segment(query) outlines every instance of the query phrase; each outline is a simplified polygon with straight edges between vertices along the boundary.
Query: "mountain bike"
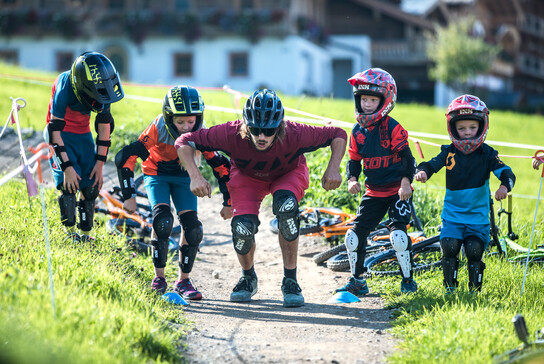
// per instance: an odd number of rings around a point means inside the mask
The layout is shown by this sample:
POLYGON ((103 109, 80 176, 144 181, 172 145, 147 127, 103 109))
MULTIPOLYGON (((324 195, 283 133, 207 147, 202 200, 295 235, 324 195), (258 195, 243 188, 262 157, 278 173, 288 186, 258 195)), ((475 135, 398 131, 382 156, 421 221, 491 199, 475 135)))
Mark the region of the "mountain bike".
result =
MULTIPOLYGON (((143 183, 143 175, 139 175, 135 180, 137 200, 137 210, 133 213, 129 213, 123 209, 123 200, 120 186, 114 186, 109 190, 103 189, 99 191, 99 196, 95 208, 95 212, 109 215, 110 219, 106 221, 106 229, 111 233, 123 237, 129 246, 140 253, 151 254, 151 246, 150 242, 152 229, 152 210, 147 199, 147 194, 143 191, 141 187, 143 183)), ((169 250, 171 253, 177 251, 179 244, 179 237, 181 233, 181 226, 177 225, 173 227, 171 235, 169 239, 169 250)))
MULTIPOLYGON (((497 212, 498 220, 495 224, 495 216, 492 202, 491 205, 490 219, 491 225, 491 243, 488 250, 490 255, 498 254, 505 257, 509 262, 516 263, 525 263, 527 257, 528 249, 515 242, 520 237, 513 231, 512 224, 512 212, 513 210, 512 195, 513 194, 509 193, 506 200, 506 207, 501 206, 497 212), (500 218, 504 213, 507 217, 507 231, 503 236, 500 229, 500 218), (492 247, 497 247, 497 252, 491 252, 492 247)), ((544 244, 539 244, 529 252, 529 261, 533 263, 544 263, 544 244)))
POLYGON ((517 337, 523 343, 519 347, 504 353, 495 357, 494 361, 501 364, 520 363, 540 363, 544 362, 544 326, 540 331, 536 331, 534 341, 530 342, 528 329, 524 317, 518 313, 512 320, 517 337))
MULTIPOLYGON (((341 271, 349 269, 349 261, 345 252, 346 248, 344 244, 339 244, 331 247, 320 253, 314 255, 313 259, 316 264, 320 264, 327 261, 327 266, 333 270, 337 271, 341 271)), ((371 232, 367 238, 367 254, 373 254, 391 248, 389 237, 389 233, 391 221, 389 219, 385 219, 371 232)), ((327 233, 331 234, 336 234, 336 238, 343 237, 349 228, 353 227, 353 221, 356 215, 350 215, 350 220, 342 221, 337 224, 326 225, 330 221, 334 222, 334 219, 327 218, 322 220, 323 228, 321 236, 327 233)), ((420 220, 417 215, 414 205, 411 202, 411 220, 406 230, 414 229, 409 235, 413 242, 423 239, 425 235, 420 220)), ((328 209, 329 214, 335 210, 328 209)))

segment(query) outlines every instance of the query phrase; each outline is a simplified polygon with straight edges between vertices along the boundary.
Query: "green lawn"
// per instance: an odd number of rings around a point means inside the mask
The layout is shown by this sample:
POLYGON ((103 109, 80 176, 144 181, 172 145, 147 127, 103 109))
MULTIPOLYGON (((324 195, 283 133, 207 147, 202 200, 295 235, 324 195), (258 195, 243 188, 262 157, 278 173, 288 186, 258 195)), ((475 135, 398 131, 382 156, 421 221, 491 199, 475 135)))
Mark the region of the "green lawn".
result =
MULTIPOLYGON (((187 328, 183 314, 150 294, 145 288, 153 274, 151 265, 144 257, 134 256, 123 247, 123 243, 107 235, 99 220, 97 234, 102 244, 89 247, 75 247, 71 244, 56 244, 53 248, 56 311, 53 317, 40 203, 34 198, 30 207, 23 182, 12 182, 0 188, 0 289, 3 297, 0 301, 0 362, 147 362, 151 361, 178 362, 182 357, 177 349, 187 328)), ((399 278, 373 279, 369 281, 371 291, 382 294, 395 312, 392 332, 401 339, 398 352, 389 359, 395 363, 441 362, 446 363, 490 363, 493 356, 517 345, 510 320, 517 312, 525 315, 531 332, 544 325, 543 292, 544 272, 540 266, 530 268, 524 294, 520 295, 524 268, 490 257, 486 261, 484 289, 480 295, 471 295, 466 291, 467 273, 463 264, 460 270, 461 288, 457 294, 444 296, 441 284, 441 270, 415 276, 420 288, 417 294, 399 296, 399 278)), ((7 119, 11 106, 10 97, 24 97, 28 106, 19 112, 22 126, 42 130, 51 92, 50 85, 56 75, 30 71, 0 64, 0 74, 23 77, 26 81, 0 77, 0 115, 7 119)), ((125 85, 126 98, 112 106, 116 127, 110 159, 121 146, 133 141, 161 110, 160 102, 168 88, 125 85), (131 96, 148 97, 156 101, 140 101, 131 96)), ((504 161, 513 168, 516 177, 514 215, 514 230, 521 236, 520 243, 527 246, 531 232, 541 174, 531 169, 530 159, 504 157, 504 161)), ((491 110, 488 140, 543 146, 544 117, 491 110)), ((353 212, 358 203, 357 198, 349 195, 344 185, 337 191, 325 194, 318 183, 328 159, 328 149, 309 155, 311 185, 303 202, 307 205, 332 205, 353 212)), ((413 104, 398 104, 391 114, 410 132, 447 134, 443 109, 413 104)), ((353 100, 281 96, 286 106, 333 119, 353 123, 353 100)), ((414 182, 416 207, 429 230, 438 223, 444 191, 444 177, 442 171, 424 185, 414 182)), ((46 194, 51 241, 61 241, 63 233, 59 223, 54 191, 48 190, 46 194)), ((231 96, 223 91, 202 90, 204 100, 207 106, 233 107, 231 96)), ((208 126, 235 118, 236 114, 208 110, 204 116, 208 126)), ((543 244, 544 200, 540 200, 534 243, 543 244)), ((505 147, 495 147, 503 155, 532 156, 536 150, 505 147)), ((439 148, 422 144, 425 161, 438 154, 439 148)), ((498 186, 496 178, 491 176, 493 193, 498 186)), ((448 141, 427 139, 439 145, 448 141)), ((418 163, 423 160, 412 147, 418 163)))

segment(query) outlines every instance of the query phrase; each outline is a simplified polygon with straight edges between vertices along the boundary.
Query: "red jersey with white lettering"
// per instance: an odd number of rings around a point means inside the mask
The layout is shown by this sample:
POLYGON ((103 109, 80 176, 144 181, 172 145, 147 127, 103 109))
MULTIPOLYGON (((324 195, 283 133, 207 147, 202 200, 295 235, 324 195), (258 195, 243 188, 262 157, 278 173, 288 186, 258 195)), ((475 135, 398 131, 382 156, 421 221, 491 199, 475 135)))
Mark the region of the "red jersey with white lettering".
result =
POLYGON ((363 128, 357 123, 353 128, 350 136, 348 153, 351 161, 359 162, 363 162, 363 172, 365 176, 365 185, 366 189, 365 193, 367 196, 386 197, 397 194, 403 176, 402 172, 403 168, 398 152, 409 147, 408 138, 408 132, 395 120, 388 116, 378 124, 369 128, 363 128))

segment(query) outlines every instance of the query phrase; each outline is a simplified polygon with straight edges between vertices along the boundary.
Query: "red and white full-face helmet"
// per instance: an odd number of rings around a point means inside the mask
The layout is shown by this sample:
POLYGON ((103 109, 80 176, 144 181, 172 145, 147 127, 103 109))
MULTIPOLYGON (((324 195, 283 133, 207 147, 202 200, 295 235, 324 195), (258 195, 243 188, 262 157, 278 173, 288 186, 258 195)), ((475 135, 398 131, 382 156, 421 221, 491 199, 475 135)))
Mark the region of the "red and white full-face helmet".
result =
POLYGON ((355 102, 355 114, 357 122, 364 128, 367 128, 378 123, 378 122, 392 111, 395 105, 397 97, 397 89, 395 81, 389 73, 380 68, 371 68, 356 74, 347 80, 353 86, 353 90, 355 102), (360 100, 362 95, 368 95, 380 97, 380 102, 378 107, 374 113, 370 114, 366 114, 362 111, 360 100))
POLYGON ((460 151, 465 154, 469 154, 481 146, 485 140, 489 126, 489 111, 485 103, 475 96, 466 94, 454 99, 448 107, 446 115, 448 132, 454 146, 460 151), (466 119, 479 121, 479 128, 475 137, 471 139, 460 139, 455 126, 455 122, 459 120, 466 120, 466 119))

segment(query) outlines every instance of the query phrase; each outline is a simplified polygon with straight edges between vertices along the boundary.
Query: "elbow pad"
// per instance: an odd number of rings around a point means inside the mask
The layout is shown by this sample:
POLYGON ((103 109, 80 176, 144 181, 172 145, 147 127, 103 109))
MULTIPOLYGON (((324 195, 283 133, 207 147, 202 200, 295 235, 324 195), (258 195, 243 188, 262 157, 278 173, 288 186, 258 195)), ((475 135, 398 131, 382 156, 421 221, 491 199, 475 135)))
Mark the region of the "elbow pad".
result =
POLYGON ((510 168, 503 170, 502 172, 499 179, 500 179, 502 185, 503 185, 507 188, 508 192, 510 192, 514 186, 516 179, 515 175, 514 174, 510 168))
POLYGON ((404 148, 397 153, 401 159, 401 169, 400 174, 401 172, 402 177, 407 177, 412 184, 413 178, 415 174, 416 168, 416 164, 415 159, 412 154, 410 148, 404 148))
POLYGON ((115 164, 118 169, 122 168, 126 162, 131 156, 135 155, 144 161, 149 157, 150 153, 146 148, 144 144, 137 140, 129 145, 128 145, 123 148, 116 154, 115 159, 115 164))
MULTIPOLYGON (((51 118, 50 123, 49 121, 49 126, 48 128, 50 133, 53 131, 62 131, 64 128, 66 124, 66 122, 62 119, 51 118)), ((50 140, 52 140, 51 135, 50 136, 50 140)))
POLYGON ((361 162, 349 159, 347 163, 347 169, 346 167, 347 175, 347 179, 348 181, 351 177, 355 177, 358 180, 362 170, 361 162))
POLYGON ((119 168, 118 171, 118 176, 121 187, 121 191, 123 199, 126 200, 133 197, 136 197, 136 193, 134 181, 134 173, 128 168, 119 168))
POLYGON ((115 127, 113 116, 109 113, 105 114, 99 113, 96 115, 95 122, 95 130, 97 134, 98 132, 98 124, 102 123, 105 124, 110 124, 110 135, 112 134, 114 130, 114 125, 115 127))

